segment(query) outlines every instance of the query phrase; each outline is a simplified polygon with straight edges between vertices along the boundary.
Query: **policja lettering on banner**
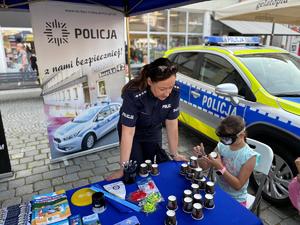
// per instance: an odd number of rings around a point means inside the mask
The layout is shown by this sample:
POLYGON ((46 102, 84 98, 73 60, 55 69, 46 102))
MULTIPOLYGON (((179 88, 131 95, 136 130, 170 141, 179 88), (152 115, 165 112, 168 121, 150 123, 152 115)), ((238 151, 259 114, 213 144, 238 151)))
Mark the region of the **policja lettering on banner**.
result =
POLYGON ((85 39, 117 39, 116 30, 112 30, 108 29, 107 30, 103 29, 87 29, 75 28, 75 37, 77 40, 80 36, 81 37, 85 39))

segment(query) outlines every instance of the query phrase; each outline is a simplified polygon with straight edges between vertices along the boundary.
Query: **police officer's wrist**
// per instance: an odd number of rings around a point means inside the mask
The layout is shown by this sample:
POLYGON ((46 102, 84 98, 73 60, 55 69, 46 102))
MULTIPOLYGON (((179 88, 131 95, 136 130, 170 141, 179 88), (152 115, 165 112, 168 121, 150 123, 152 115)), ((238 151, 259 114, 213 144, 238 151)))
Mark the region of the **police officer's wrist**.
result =
POLYGON ((176 152, 174 153, 170 153, 170 157, 173 159, 177 157, 178 155, 178 153, 176 152))

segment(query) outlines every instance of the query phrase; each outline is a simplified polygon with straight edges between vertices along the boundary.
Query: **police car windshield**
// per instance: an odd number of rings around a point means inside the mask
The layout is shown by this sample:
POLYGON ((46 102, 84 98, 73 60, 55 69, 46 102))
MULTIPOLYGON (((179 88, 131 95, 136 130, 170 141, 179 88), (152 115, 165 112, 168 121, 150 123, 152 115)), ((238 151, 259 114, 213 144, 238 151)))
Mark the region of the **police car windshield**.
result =
POLYGON ((271 94, 277 96, 299 96, 300 90, 300 59, 290 54, 282 53, 266 53, 262 54, 241 55, 237 57, 247 66, 247 67, 265 89, 271 94))
POLYGON ((73 122, 78 123, 83 123, 88 121, 92 119, 99 110, 99 108, 91 108, 89 109, 88 109, 78 116, 73 119, 73 122))

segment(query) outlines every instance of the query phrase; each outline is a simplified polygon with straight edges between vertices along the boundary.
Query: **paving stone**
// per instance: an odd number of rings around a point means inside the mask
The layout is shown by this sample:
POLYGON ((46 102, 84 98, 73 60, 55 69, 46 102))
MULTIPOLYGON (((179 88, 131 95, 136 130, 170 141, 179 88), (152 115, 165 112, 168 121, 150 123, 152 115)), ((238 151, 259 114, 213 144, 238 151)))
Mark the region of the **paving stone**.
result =
POLYGON ((28 163, 28 168, 34 168, 39 167, 44 165, 44 160, 38 160, 40 161, 35 161, 28 163))
POLYGON ((95 168, 95 166, 93 162, 87 162, 80 164, 81 169, 84 170, 91 169, 95 168))
POLYGON ((24 157, 24 153, 17 153, 19 154, 15 154, 11 156, 11 159, 16 159, 23 158, 24 157))
POLYGON ((63 176, 64 183, 70 183, 68 182, 78 181, 79 179, 78 174, 76 173, 72 173, 74 174, 70 174, 63 176))
POLYGON ((49 148, 49 145, 47 144, 40 144, 35 148, 40 149, 44 149, 49 148))
POLYGON ((101 166, 99 167, 103 166, 106 166, 108 164, 106 160, 107 159, 99 159, 101 160, 94 161, 95 166, 97 167, 101 166))
POLYGON ((21 197, 16 197, 8 199, 4 201, 3 200, 2 207, 6 207, 18 204, 20 204, 22 199, 21 197))
POLYGON ((78 172, 78 175, 80 179, 84 178, 88 178, 94 176, 94 174, 92 170, 85 170, 87 171, 82 171, 78 172))
POLYGON ((92 176, 94 177, 90 177, 89 180, 90 183, 96 183, 101 181, 105 179, 104 178, 103 176, 92 176))
POLYGON ((40 194, 46 194, 50 193, 54 191, 54 188, 52 187, 48 187, 50 188, 43 189, 38 192, 40 194))
POLYGON ((26 169, 28 170, 24 170, 16 172, 16 176, 17 178, 30 176, 32 174, 32 170, 30 169, 26 169))
POLYGON ((26 147, 29 146, 34 146, 35 148, 33 149, 37 149, 37 147, 36 147, 39 143, 39 141, 34 141, 26 143, 26 147))
POLYGON ((267 209, 263 211, 262 211, 260 215, 260 219, 261 218, 267 222, 267 223, 272 224, 274 225, 279 223, 281 221, 280 217, 273 212, 268 209, 267 209))
POLYGON ((119 163, 114 163, 112 164, 111 164, 107 166, 106 166, 109 171, 114 171, 120 169, 120 167, 119 163))
POLYGON ((88 161, 95 161, 100 159, 100 157, 99 156, 95 154, 90 154, 92 155, 87 155, 86 157, 88 161))
POLYGON ((76 165, 80 165, 87 162, 87 160, 85 156, 76 158, 73 160, 76 165))
POLYGON ((33 169, 32 173, 35 174, 37 174, 47 172, 49 171, 49 169, 47 165, 39 167, 37 167, 33 168, 33 169))
POLYGON ((53 170, 61 168, 60 163, 53 163, 49 165, 50 170, 53 170))
POLYGON ((0 183, 0 193, 2 191, 6 191, 8 187, 8 182, 2 182, 4 183, 0 183))
POLYGON ((71 183, 69 183, 67 184, 59 185, 54 187, 54 191, 65 190, 66 191, 72 189, 73 187, 71 183))
POLYGON ((12 166, 12 170, 14 171, 18 171, 27 169, 27 165, 25 164, 18 164, 20 165, 16 165, 12 166))
POLYGON ((26 180, 26 184, 31 184, 42 180, 43 179, 42 174, 34 174, 36 175, 32 175, 28 177, 26 177, 25 182, 26 180))
POLYGON ((111 156, 110 152, 106 151, 101 151, 99 154, 100 157, 103 158, 107 158, 111 156))
POLYGON ((67 174, 73 173, 79 171, 80 171, 80 166, 78 165, 72 165, 74 166, 70 166, 66 167, 67 174))
POLYGON ((19 187, 16 188, 16 196, 21 196, 25 194, 28 194, 33 192, 33 185, 31 184, 27 184, 29 185, 26 185, 19 187))
POLYGON ((15 160, 10 160, 11 167, 12 166, 20 164, 20 160, 23 160, 21 159, 13 159, 15 160))
POLYGON ((22 143, 20 144, 11 143, 12 147, 8 149, 18 149, 25 148, 25 144, 23 143, 21 142, 23 141, 19 141, 22 143))
POLYGON ((120 157, 118 156, 115 156, 107 158, 108 163, 115 163, 120 161, 120 157))
POLYGON ((8 142, 10 143, 8 144, 12 145, 17 146, 15 145, 21 144, 24 142, 20 139, 15 139, 8 142))
POLYGON ((31 200, 32 200, 32 198, 33 196, 38 194, 38 192, 32 192, 34 193, 23 195, 22 196, 22 202, 27 202, 31 200))
POLYGON ((91 171, 93 171, 95 175, 102 175, 106 173, 107 171, 106 167, 98 167, 96 168, 95 168, 91 171))
POLYGON ((45 149, 40 149, 41 153, 49 153, 50 152, 50 148, 43 148, 45 149))
POLYGON ((34 183, 34 191, 37 191, 51 187, 51 183, 50 180, 45 180, 41 181, 34 183))
POLYGON ((47 159, 48 157, 46 153, 45 154, 41 154, 37 155, 34 156, 34 160, 36 160, 47 159))
POLYGON ((30 156, 39 154, 39 150, 37 150, 35 145, 31 146, 27 146, 21 150, 24 152, 25 152, 26 157, 27 156, 30 156))
POLYGON ((12 180, 8 182, 9 185, 9 189, 11 189, 19 187, 24 185, 25 183, 25 179, 23 178, 18 179, 12 180))
POLYGON ((20 161, 20 165, 22 163, 26 163, 34 161, 33 160, 33 156, 31 156, 29 157, 21 158, 20 161))
POLYGON ((55 186, 60 185, 64 183, 63 178, 64 177, 59 177, 52 179, 52 185, 55 186))
POLYGON ((283 207, 279 208, 273 207, 268 208, 272 211, 282 219, 285 219, 290 217, 296 215, 297 212, 290 207, 283 207))
POLYGON ((85 179, 81 180, 78 181, 74 182, 73 183, 73 188, 76 188, 88 185, 90 184, 88 180, 89 179, 85 179))
POLYGON ((0 201, 3 201, 14 197, 15 195, 15 189, 11 189, 6 191, 1 191, 0 194, 0 201))
POLYGON ((44 179, 49 179, 65 175, 66 173, 66 171, 63 167, 62 169, 54 170, 47 172, 43 173, 43 175, 44 179))

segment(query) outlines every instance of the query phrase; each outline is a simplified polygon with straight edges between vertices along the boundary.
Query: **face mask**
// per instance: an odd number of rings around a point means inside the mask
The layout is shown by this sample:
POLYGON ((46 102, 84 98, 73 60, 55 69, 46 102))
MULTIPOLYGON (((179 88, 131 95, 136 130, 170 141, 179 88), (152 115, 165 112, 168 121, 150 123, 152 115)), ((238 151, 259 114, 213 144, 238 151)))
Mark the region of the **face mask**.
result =
POLYGON ((220 137, 220 142, 224 144, 225 145, 231 145, 236 141, 237 137, 236 136, 234 137, 220 137))

